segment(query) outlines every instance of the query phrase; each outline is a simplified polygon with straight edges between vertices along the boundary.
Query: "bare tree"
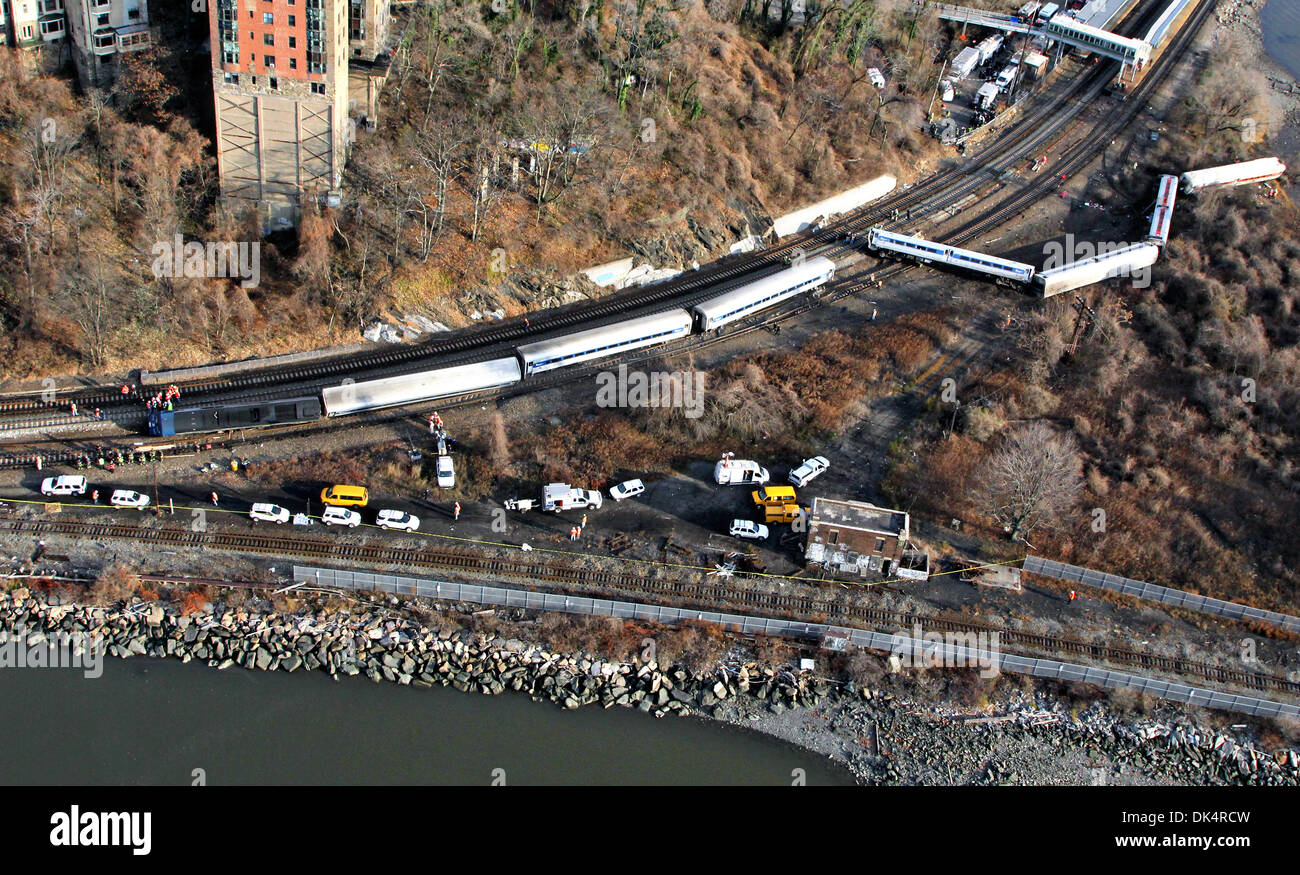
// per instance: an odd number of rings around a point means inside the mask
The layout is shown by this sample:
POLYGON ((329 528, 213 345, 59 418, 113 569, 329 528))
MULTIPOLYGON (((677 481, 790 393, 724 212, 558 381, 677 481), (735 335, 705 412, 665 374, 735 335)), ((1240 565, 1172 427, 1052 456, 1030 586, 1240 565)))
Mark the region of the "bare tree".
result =
POLYGON ((1081 469, 1077 443, 1072 436, 1057 435, 1046 423, 1039 421, 1028 425, 1007 439, 991 458, 982 476, 982 492, 991 514, 1007 531, 1012 541, 1021 540, 1036 527, 1053 522, 1074 505, 1082 484, 1081 469))

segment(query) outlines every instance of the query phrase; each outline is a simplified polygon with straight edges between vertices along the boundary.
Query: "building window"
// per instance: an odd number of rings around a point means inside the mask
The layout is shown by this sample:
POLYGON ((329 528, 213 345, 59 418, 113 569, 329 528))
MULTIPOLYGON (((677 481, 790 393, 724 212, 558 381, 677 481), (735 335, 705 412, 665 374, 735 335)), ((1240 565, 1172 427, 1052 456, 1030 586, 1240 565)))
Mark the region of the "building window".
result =
POLYGON ((312 94, 325 95, 325 87, 324 83, 317 83, 313 82, 311 85, 311 90, 312 94))
POLYGON ((237 65, 239 62, 239 55, 237 51, 224 51, 222 57, 224 64, 233 65, 237 65))
POLYGON ((831 544, 838 544, 838 530, 830 530, 828 537, 828 542, 831 544))
POLYGON ((274 45, 274 34, 264 34, 263 41, 264 45, 270 46, 274 45))
POLYGON ((884 538, 876 538, 875 553, 883 553, 886 543, 884 538))
POLYGON ((268 55, 264 57, 264 63, 266 67, 270 68, 275 66, 275 57, 268 55))
POLYGON ((234 85, 239 85, 239 75, 235 73, 224 73, 223 77, 225 84, 234 85))
POLYGON ((296 15, 288 15, 288 23, 289 27, 296 27, 296 15))
POLYGON ((273 24, 273 13, 267 12, 263 14, 263 24, 269 25, 273 24))
POLYGON ((289 48, 296 48, 296 37, 290 36, 288 39, 288 44, 289 48))
POLYGON ((110 16, 107 14, 100 14, 96 16, 96 27, 107 27, 110 23, 110 16))
POLYGON ((29 25, 22 28, 22 32, 23 38, 29 40, 33 38, 33 28, 29 25))
POLYGON ((269 81, 271 90, 278 90, 278 79, 273 77, 269 81))
POLYGON ((289 65, 290 69, 297 69, 297 60, 294 56, 289 59, 289 65))
POLYGON ((140 17, 140 12, 138 8, 134 9, 127 10, 128 19, 135 20, 140 17))

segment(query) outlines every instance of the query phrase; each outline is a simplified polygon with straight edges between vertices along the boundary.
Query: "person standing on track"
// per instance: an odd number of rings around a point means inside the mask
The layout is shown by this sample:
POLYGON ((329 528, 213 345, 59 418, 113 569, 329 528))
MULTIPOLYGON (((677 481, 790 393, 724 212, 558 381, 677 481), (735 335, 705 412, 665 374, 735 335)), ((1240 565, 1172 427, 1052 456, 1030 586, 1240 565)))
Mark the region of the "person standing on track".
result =
POLYGON ((461 506, 458 501, 454 503, 453 512, 453 521, 458 520, 461 512, 461 506))
POLYGON ((211 500, 214 507, 217 506, 219 501, 217 493, 214 490, 211 494, 211 500))

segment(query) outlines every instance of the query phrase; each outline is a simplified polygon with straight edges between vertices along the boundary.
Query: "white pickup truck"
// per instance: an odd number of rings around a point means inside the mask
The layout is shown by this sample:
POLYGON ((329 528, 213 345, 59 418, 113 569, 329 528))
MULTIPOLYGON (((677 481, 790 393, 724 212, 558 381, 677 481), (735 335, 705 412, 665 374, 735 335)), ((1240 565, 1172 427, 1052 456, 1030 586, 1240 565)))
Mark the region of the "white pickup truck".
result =
POLYGON ((572 487, 568 484, 560 483, 553 483, 545 486, 543 492, 543 501, 542 506, 545 511, 559 511, 573 509, 600 508, 603 502, 603 495, 598 490, 585 490, 572 487))

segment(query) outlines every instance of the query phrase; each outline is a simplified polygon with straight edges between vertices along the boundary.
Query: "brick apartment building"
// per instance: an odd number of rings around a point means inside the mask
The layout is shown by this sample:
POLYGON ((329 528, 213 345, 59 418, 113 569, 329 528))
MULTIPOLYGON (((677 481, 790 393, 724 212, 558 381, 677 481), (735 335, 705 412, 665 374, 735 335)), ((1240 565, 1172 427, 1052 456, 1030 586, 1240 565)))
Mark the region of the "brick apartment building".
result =
POLYGON ((323 203, 336 204, 340 196, 343 168, 357 125, 350 111, 365 120, 372 116, 379 86, 371 87, 368 66, 380 68, 379 84, 388 67, 379 56, 387 38, 388 14, 386 0, 212 0, 209 8, 218 163, 222 197, 229 202, 257 203, 267 230, 296 225, 301 195, 315 195, 323 203), (351 94, 350 84, 355 78, 363 87, 360 99, 351 94))
POLYGON ((123 54, 145 48, 152 44, 146 0, 0 0, 0 34, 7 45, 40 53, 47 68, 55 68, 70 56, 83 87, 108 88, 116 77, 123 54))

